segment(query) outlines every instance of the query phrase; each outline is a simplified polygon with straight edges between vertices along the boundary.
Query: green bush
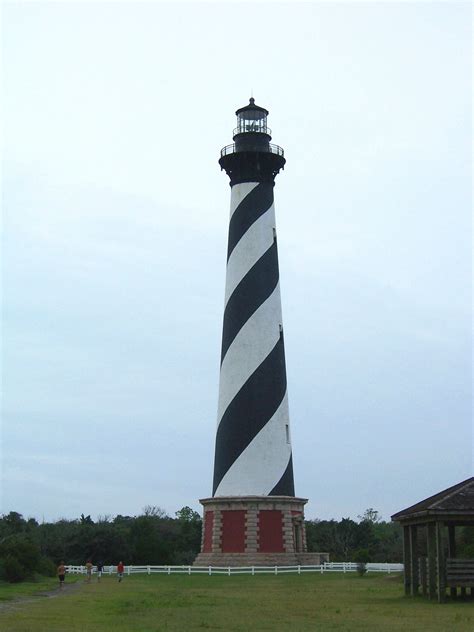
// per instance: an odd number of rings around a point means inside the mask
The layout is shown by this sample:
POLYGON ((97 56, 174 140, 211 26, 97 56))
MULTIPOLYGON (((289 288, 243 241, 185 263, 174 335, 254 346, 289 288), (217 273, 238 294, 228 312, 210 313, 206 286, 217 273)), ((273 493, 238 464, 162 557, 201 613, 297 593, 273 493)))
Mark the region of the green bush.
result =
POLYGON ((24 534, 15 534, 15 535, 7 537, 0 543, 0 558, 3 577, 6 581, 13 582, 23 581, 29 577, 33 576, 35 571, 37 571, 40 563, 40 552, 38 546, 24 534))
POLYGON ((173 559, 173 564, 178 565, 192 565, 197 555, 196 551, 179 551, 174 554, 173 559))
POLYGON ((28 578, 28 573, 27 571, 17 558, 11 555, 7 555, 2 561, 2 571, 3 575, 2 579, 11 583, 21 582, 28 578))
POLYGON ((42 556, 36 569, 38 573, 44 576, 50 577, 54 577, 56 574, 56 567, 54 563, 49 558, 42 556))
POLYGON ((370 555, 368 549, 359 549, 355 551, 353 558, 357 565, 357 571, 360 576, 363 576, 367 571, 366 565, 370 560, 370 555))
POLYGON ((363 564, 370 562, 370 554, 368 550, 369 549, 357 549, 354 553, 353 560, 358 563, 365 563, 363 564))

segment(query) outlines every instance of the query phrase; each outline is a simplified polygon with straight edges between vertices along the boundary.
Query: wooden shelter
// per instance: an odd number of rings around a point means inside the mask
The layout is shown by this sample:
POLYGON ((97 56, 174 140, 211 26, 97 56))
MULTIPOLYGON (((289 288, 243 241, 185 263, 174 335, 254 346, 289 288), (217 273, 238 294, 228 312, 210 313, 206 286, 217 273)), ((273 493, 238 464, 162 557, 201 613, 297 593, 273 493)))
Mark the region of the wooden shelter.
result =
POLYGON ((446 599, 446 589, 449 588, 451 597, 456 598, 459 588, 462 596, 466 596, 468 587, 472 598, 474 589, 474 559, 459 559, 456 555, 455 528, 461 526, 469 526, 474 528, 474 476, 426 499, 393 515, 392 520, 400 523, 403 527, 404 561, 404 576, 405 594, 413 596, 417 595, 421 588, 422 594, 441 603, 446 599))

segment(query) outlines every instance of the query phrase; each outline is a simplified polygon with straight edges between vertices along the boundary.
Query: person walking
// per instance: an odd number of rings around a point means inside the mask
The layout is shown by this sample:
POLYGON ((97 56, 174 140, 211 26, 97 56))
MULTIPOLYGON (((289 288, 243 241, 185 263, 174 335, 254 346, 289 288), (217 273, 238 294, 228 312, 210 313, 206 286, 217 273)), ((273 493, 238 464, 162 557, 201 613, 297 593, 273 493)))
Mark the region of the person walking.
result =
POLYGON ((60 590, 62 590, 64 585, 66 570, 66 568, 64 562, 62 560, 57 568, 57 574, 59 582, 59 586, 60 590))
POLYGON ((86 561, 86 581, 87 583, 91 583, 92 573, 93 565, 90 559, 86 561))
POLYGON ((102 574, 104 569, 104 565, 102 561, 97 561, 96 565, 97 571, 97 579, 98 583, 100 583, 102 574))
POLYGON ((121 560, 117 566, 117 574, 119 583, 121 582, 123 577, 124 571, 124 565, 122 561, 121 560))

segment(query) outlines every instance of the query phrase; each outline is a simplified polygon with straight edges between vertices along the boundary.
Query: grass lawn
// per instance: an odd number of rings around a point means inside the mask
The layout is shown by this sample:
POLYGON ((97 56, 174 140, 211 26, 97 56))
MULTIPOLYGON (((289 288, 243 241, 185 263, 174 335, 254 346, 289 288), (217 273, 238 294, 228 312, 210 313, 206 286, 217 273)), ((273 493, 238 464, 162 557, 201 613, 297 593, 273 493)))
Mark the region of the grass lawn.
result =
POLYGON ((300 631, 361 630, 470 632, 474 631, 474 602, 453 602, 439 605, 420 598, 413 599, 404 597, 402 584, 399 576, 373 575, 360 578, 356 575, 329 574, 321 575, 312 573, 303 575, 259 576, 232 576, 140 575, 126 577, 120 585, 114 577, 105 577, 100 584, 94 582, 55 598, 42 598, 0 606, 0 629, 17 632, 36 631, 77 631, 150 632, 160 630, 233 630, 237 631, 284 630, 300 631))
MULTIPOLYGON (((49 578, 44 577, 34 582, 24 582, 16 584, 11 584, 6 582, 0 581, 0 604, 10 600, 34 595, 40 592, 55 590, 58 586, 58 582, 57 578, 49 578)), ((80 579, 77 577, 71 578, 71 582, 75 582, 80 579)))

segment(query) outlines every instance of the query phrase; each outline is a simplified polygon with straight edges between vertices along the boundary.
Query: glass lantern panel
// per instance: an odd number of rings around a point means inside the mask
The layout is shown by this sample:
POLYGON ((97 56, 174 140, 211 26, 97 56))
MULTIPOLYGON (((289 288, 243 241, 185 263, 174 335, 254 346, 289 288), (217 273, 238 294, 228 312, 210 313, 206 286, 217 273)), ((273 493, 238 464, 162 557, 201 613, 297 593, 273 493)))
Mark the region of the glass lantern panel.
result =
POLYGON ((248 110, 243 112, 238 115, 238 125, 239 133, 248 132, 266 132, 266 114, 258 110, 248 110))

